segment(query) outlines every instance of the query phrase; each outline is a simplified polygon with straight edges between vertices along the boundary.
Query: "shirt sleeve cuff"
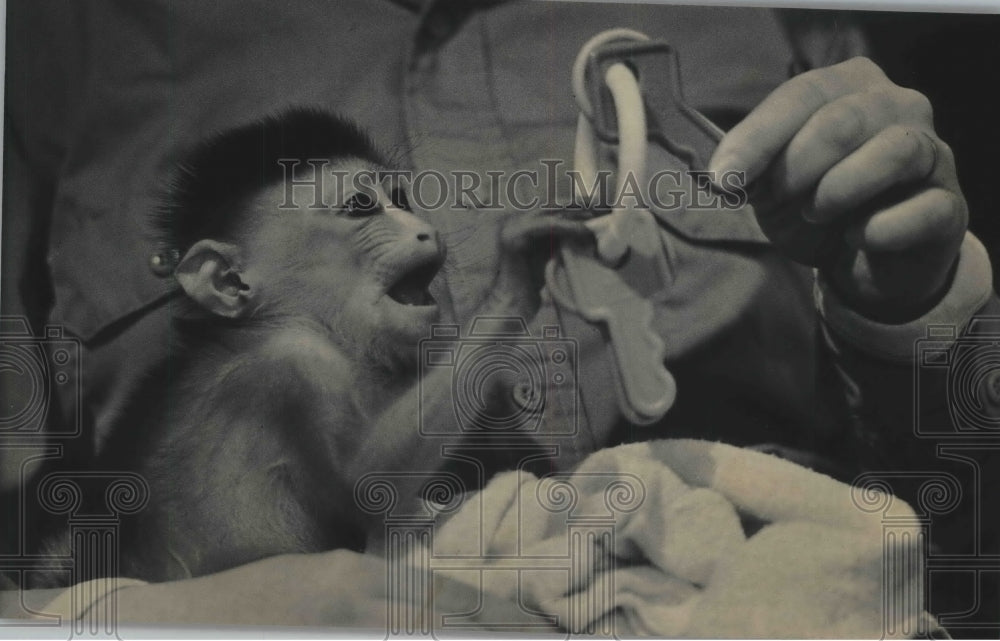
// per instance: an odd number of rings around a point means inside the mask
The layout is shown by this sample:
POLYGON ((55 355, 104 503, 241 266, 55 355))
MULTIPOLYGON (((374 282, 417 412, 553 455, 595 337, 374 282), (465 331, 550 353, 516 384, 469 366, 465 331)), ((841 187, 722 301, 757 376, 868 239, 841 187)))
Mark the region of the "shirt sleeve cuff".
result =
POLYGON ((992 272, 988 253, 979 240, 967 232, 960 249, 953 282, 941 302, 921 318, 902 324, 884 324, 869 319, 850 309, 821 277, 817 277, 814 292, 817 309, 827 325, 836 335, 864 352, 892 361, 907 362, 913 360, 915 341, 926 337, 927 327, 932 324, 956 326, 959 336, 970 320, 988 301, 992 295, 992 272))

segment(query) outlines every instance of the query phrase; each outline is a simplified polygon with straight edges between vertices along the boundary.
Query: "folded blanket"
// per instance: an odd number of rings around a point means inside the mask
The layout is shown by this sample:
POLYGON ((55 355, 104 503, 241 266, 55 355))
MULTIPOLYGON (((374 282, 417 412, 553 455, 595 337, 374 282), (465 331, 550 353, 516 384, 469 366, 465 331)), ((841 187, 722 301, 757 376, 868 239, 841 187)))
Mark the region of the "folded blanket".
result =
POLYGON ((435 572, 509 598, 521 608, 572 632, 670 637, 905 637, 923 633, 930 620, 923 612, 923 539, 913 512, 904 502, 884 496, 857 501, 859 490, 774 456, 717 443, 688 440, 664 440, 605 449, 590 456, 572 473, 551 474, 539 479, 523 471, 499 475, 435 528, 430 556, 435 572), (866 507, 877 504, 890 507, 873 512, 866 507), (476 560, 464 566, 455 559, 476 560))

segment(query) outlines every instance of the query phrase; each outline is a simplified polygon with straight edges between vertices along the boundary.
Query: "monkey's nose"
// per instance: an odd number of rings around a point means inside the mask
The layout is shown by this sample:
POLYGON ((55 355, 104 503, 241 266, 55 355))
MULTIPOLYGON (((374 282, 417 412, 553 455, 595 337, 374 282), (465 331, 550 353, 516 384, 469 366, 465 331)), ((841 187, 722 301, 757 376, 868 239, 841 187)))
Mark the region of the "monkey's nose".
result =
POLYGON ((416 237, 417 241, 422 243, 424 242, 431 243, 440 248, 442 244, 439 232, 435 229, 428 226, 417 233, 416 237))
POLYGON ((431 255, 443 261, 446 252, 445 248, 445 244, 439 231, 432 225, 424 221, 420 221, 410 227, 408 236, 413 244, 413 251, 417 252, 422 255, 431 255))

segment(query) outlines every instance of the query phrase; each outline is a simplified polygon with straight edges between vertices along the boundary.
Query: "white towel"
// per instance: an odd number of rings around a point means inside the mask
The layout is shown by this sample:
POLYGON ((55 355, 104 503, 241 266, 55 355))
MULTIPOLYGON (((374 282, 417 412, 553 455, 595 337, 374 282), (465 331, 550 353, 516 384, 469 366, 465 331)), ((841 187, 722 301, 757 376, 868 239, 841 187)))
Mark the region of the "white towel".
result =
POLYGON ((690 440, 664 440, 610 448, 591 455, 573 473, 539 478, 521 471, 499 475, 436 528, 431 557, 477 557, 483 570, 441 570, 444 574, 513 600, 523 609, 557 617, 559 627, 578 633, 613 629, 618 636, 855 638, 906 637, 921 633, 931 619, 923 613, 923 554, 917 519, 906 503, 883 496, 891 510, 873 512, 856 503, 850 486, 771 455, 721 444, 690 440), (739 516, 744 515, 766 524, 747 538, 739 516), (571 531, 582 544, 570 555, 571 531), (601 532, 614 534, 601 542, 601 532))

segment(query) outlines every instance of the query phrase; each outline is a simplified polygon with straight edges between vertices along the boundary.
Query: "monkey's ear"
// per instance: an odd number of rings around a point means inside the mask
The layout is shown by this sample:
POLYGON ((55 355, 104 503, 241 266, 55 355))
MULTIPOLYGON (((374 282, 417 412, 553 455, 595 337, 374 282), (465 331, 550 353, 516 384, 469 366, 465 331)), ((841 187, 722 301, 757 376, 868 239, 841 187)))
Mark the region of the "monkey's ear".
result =
POLYGON ((235 245, 209 240, 200 240, 191 247, 180 261, 175 271, 175 276, 187 295, 207 310, 217 315, 229 318, 239 318, 249 313, 251 307, 250 303, 254 292, 243 279, 239 248, 235 245))

